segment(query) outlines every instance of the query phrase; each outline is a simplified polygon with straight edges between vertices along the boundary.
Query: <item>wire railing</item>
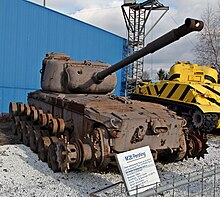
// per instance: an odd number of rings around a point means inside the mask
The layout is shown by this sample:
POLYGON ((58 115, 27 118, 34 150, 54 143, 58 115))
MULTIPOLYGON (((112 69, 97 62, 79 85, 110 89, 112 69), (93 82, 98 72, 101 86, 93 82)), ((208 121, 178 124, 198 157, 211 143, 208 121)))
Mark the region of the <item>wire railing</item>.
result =
MULTIPOLYGON (((156 184, 150 189, 144 192, 140 193, 137 191, 142 188, 137 187, 135 195, 132 195, 132 197, 147 197, 151 196, 158 197, 178 197, 182 196, 187 197, 205 197, 207 196, 212 197, 216 197, 220 196, 220 165, 214 165, 216 166, 211 166, 183 175, 175 175, 170 180, 166 180, 161 177, 162 182, 156 184)), ((122 181, 97 191, 90 194, 90 196, 96 197, 105 196, 118 197, 122 197, 127 196, 130 191, 126 191, 126 187, 122 181)))

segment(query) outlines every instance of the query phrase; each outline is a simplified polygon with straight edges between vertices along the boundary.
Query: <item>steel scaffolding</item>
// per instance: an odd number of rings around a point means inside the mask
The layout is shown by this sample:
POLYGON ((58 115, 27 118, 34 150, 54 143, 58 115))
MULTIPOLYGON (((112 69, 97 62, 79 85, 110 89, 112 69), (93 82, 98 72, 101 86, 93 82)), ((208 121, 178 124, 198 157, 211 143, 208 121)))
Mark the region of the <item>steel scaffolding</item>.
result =
MULTIPOLYGON (((124 1, 124 4, 121 6, 126 25, 128 33, 128 46, 127 54, 129 55, 139 50, 145 46, 145 38, 169 9, 169 7, 165 6, 158 1, 156 0, 151 0, 145 1, 141 3, 138 3, 134 0, 132 1, 124 1), (153 10, 160 10, 164 11, 160 17, 158 19, 153 25, 147 33, 145 33, 145 29, 146 23, 149 18, 150 15, 153 10)), ((134 62, 126 68, 126 75, 122 76, 122 82, 126 83, 124 92, 125 96, 129 96, 129 94, 133 91, 136 86, 138 82, 142 81, 144 62, 144 58, 140 58, 140 59, 134 62)))

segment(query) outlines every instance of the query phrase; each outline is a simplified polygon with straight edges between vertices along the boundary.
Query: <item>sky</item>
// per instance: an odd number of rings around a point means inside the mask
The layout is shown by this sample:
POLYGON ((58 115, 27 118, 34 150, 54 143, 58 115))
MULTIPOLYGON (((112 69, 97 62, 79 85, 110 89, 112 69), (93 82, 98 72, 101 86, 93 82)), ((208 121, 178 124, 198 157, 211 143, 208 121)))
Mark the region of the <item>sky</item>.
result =
MULTIPOLYGON (((113 0, 109 1, 105 0, 46 0, 46 7, 70 16, 77 19, 108 31, 123 37, 127 39, 127 31, 121 8, 124 2, 123 0, 113 0)), ((215 8, 220 0, 158 0, 165 6, 169 6, 169 10, 150 33, 146 38, 145 42, 146 44, 173 29, 178 27, 183 24, 186 18, 190 18, 201 19, 202 14, 208 6, 215 8)), ((196 63, 193 51, 197 41, 198 32, 193 32, 180 40, 152 54, 145 57, 145 70, 150 72, 151 77, 154 75, 152 70, 157 70, 161 68, 168 71, 171 66, 177 61, 189 61, 192 63, 196 63)), ((146 33, 149 29, 163 12, 161 10, 152 12, 146 25, 146 33)), ((42 5, 44 0, 30 0, 29 1, 42 5)), ((144 0, 137 0, 138 3, 144 2, 144 0)))

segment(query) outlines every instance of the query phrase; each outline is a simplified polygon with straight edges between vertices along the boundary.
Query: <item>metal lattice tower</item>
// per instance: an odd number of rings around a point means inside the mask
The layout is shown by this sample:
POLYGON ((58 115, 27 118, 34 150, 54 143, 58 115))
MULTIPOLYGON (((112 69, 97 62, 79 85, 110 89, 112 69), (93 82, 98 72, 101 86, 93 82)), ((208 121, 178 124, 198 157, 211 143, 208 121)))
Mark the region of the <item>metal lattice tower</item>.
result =
MULTIPOLYGON (((166 7, 158 1, 156 0, 151 0, 145 1, 142 3, 136 3, 136 0, 125 0, 123 5, 122 6, 122 10, 126 25, 128 32, 128 49, 127 54, 129 55, 139 50, 145 46, 145 38, 154 27, 169 9, 169 7, 166 7), (146 23, 150 15, 153 10, 161 10, 165 11, 162 14, 150 29, 146 34, 145 29, 146 23), (126 6, 128 9, 127 13, 126 11, 126 6)), ((122 82, 126 83, 124 92, 126 96, 130 96, 129 95, 135 88, 137 83, 141 81, 142 81, 144 62, 144 57, 126 67, 126 79, 125 76, 122 76, 122 82)))

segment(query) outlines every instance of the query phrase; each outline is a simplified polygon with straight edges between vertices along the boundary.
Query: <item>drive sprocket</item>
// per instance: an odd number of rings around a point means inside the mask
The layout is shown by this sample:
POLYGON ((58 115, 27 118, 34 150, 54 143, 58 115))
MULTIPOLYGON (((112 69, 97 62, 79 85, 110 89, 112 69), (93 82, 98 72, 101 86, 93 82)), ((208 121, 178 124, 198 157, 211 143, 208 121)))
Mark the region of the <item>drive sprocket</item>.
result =
POLYGON ((207 142, 207 138, 205 134, 201 133, 189 133, 187 137, 187 152, 185 158, 198 158, 196 159, 204 158, 204 155, 207 154, 207 149, 208 147, 207 142))

